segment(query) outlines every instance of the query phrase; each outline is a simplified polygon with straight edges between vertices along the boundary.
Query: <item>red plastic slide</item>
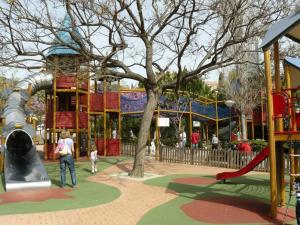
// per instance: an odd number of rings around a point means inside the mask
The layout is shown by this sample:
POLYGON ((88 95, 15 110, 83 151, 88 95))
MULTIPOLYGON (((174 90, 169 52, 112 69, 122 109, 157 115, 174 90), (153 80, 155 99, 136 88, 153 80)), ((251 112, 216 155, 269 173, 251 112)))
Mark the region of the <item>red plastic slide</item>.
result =
POLYGON ((216 175, 216 179, 219 180, 224 180, 241 176, 247 173, 252 170, 260 163, 269 156, 269 151, 268 147, 266 147, 246 166, 237 171, 231 172, 225 172, 219 173, 216 175))

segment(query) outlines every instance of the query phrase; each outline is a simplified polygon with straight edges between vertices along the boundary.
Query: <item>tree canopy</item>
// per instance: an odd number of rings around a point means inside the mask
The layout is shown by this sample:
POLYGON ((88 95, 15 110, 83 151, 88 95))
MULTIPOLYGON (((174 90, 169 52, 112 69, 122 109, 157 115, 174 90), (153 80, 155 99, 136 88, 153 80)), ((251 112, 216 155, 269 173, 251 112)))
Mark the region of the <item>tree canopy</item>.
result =
POLYGON ((136 176, 143 176, 143 162, 147 137, 150 126, 150 122, 162 91, 170 88, 179 90, 181 86, 196 78, 202 77, 210 71, 226 66, 246 63, 243 56, 248 53, 241 46, 249 40, 263 35, 270 24, 289 13, 292 4, 287 0, 158 0, 14 0, 8 1, 0 0, 0 66, 32 69, 45 67, 47 55, 51 46, 61 46, 69 48, 78 53, 91 63, 89 69, 91 76, 100 77, 107 74, 121 78, 130 78, 142 83, 146 89, 148 100, 140 127, 136 157, 131 175, 136 176), (177 75, 172 79, 159 86, 169 71, 173 71, 177 75), (67 33, 64 37, 60 36, 61 31, 67 33))

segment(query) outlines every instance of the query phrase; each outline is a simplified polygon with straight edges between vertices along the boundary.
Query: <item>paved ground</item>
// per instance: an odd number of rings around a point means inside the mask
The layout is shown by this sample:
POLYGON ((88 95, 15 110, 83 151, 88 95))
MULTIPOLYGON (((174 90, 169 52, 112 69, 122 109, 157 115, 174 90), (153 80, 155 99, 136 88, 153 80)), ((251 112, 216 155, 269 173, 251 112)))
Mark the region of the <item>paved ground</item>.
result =
MULTIPOLYGON (((63 211, 40 213, 27 214, 7 216, 0 216, 0 224, 7 225, 85 225, 135 225, 143 215, 147 213, 150 209, 162 204, 176 197, 174 194, 167 192, 164 188, 144 185, 143 182, 117 178, 113 178, 109 176, 110 173, 129 171, 132 166, 130 162, 125 162, 114 166, 113 166, 98 174, 90 178, 92 180, 96 182, 101 182, 118 188, 122 193, 120 197, 112 202, 106 204, 88 208, 63 211)), ((178 164, 168 164, 155 161, 147 161, 145 169, 146 172, 163 175, 174 174, 215 174, 224 171, 224 169, 199 166, 195 166, 178 164)))

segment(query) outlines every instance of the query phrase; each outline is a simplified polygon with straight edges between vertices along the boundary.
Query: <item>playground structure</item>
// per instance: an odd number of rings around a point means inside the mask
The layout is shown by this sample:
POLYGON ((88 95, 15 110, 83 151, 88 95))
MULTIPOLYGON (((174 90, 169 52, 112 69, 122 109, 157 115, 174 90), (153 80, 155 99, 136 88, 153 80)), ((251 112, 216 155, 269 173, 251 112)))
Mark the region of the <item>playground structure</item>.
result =
MULTIPOLYGON (((55 159, 54 151, 62 129, 67 128, 75 140, 75 158, 82 156, 89 156, 90 145, 94 142, 97 146, 100 155, 108 156, 121 154, 121 140, 122 118, 129 116, 141 116, 147 101, 147 96, 144 90, 121 89, 119 79, 106 75, 97 76, 89 74, 89 66, 90 62, 73 49, 62 46, 53 45, 48 52, 46 60, 46 71, 32 75, 19 82, 7 100, 6 110, 11 109, 10 97, 21 93, 19 108, 12 111, 22 111, 20 122, 14 120, 14 116, 4 114, 3 121, 5 129, 3 133, 4 139, 3 143, 9 143, 9 131, 20 128, 25 129, 27 135, 30 139, 31 146, 34 146, 31 140, 34 136, 32 126, 29 122, 24 112, 24 107, 30 96, 39 90, 45 90, 46 94, 45 105, 45 132, 44 159, 55 159), (116 130, 117 134, 114 138, 111 130, 116 130)), ((177 101, 166 104, 169 98, 165 95, 160 97, 160 102, 155 112, 154 118, 156 142, 160 143, 160 128, 157 123, 161 117, 173 117, 179 114, 188 120, 186 128, 188 140, 192 132, 194 121, 200 122, 207 140, 209 136, 209 126, 214 126, 217 136, 222 136, 229 131, 225 128, 219 128, 220 123, 227 125, 232 116, 236 120, 231 126, 239 123, 239 118, 235 115, 231 116, 230 109, 223 102, 216 99, 210 99, 200 96, 192 100, 182 95, 177 101)), ((67 17, 62 23, 62 30, 57 35, 69 45, 74 43, 67 31, 71 26, 67 17)), ((5 168, 14 163, 6 156, 5 168)), ((252 115, 251 133, 254 138, 254 124, 252 115)), ((261 117, 262 125, 265 119, 261 117)), ((155 151, 157 157, 159 152, 155 151)))
POLYGON ((277 207, 286 205, 284 169, 285 169, 285 161, 283 144, 287 143, 289 147, 290 165, 290 191, 295 190, 297 199, 296 211, 297 223, 300 224, 300 185, 299 180, 300 176, 299 157, 300 157, 298 144, 300 140, 300 133, 299 129, 300 125, 300 97, 299 93, 300 87, 300 58, 295 58, 287 57, 283 60, 284 76, 284 83, 282 82, 280 70, 279 44, 278 41, 281 37, 285 36, 296 42, 300 43, 300 12, 296 12, 272 25, 263 39, 262 46, 264 52, 264 56, 266 80, 268 121, 268 148, 266 148, 254 159, 245 167, 235 172, 226 172, 217 174, 216 179, 223 180, 240 176, 248 172, 267 157, 270 156, 270 183, 271 189, 270 194, 271 216, 276 218, 277 214, 277 207), (272 81, 270 49, 273 44, 274 66, 274 79, 272 81))
MULTIPOLYGON (((121 132, 122 126, 121 119, 127 116, 142 116, 147 100, 147 96, 145 90, 141 89, 137 90, 121 89, 120 84, 120 79, 106 75, 89 74, 89 62, 77 52, 72 49, 62 46, 52 46, 49 50, 46 61, 47 67, 47 71, 53 76, 51 88, 46 90, 46 108, 45 106, 46 117, 45 128, 45 159, 55 159, 54 151, 56 143, 63 128, 69 129, 75 140, 75 158, 82 156, 89 156, 89 151, 91 143, 95 143, 98 149, 100 155, 108 156, 121 155, 121 132), (118 134, 113 137, 112 132, 113 130, 118 134)), ((182 114, 184 118, 188 118, 187 137, 192 133, 194 119, 205 124, 205 129, 206 137, 208 137, 208 127, 212 124, 214 124, 217 135, 222 135, 226 130, 219 129, 219 124, 230 119, 230 109, 221 101, 200 97, 191 102, 187 97, 180 97, 177 104, 165 104, 167 100, 167 96, 161 96, 159 106, 155 111, 154 120, 157 145, 159 143, 160 133, 160 129, 158 123, 159 118, 164 117, 171 117, 177 114, 182 114), (185 105, 185 107, 179 107, 179 105, 185 105)), ((66 30, 70 29, 69 19, 66 17, 62 25, 62 31, 58 32, 58 37, 69 45, 73 44, 72 38, 66 30)), ((232 115, 233 118, 237 119, 236 115, 232 115)))
MULTIPOLYGON (((69 129, 75 141, 75 158, 82 156, 89 156, 90 143, 94 142, 98 147, 99 154, 107 156, 112 155, 121 155, 121 117, 127 115, 142 115, 147 99, 145 91, 120 90, 120 80, 107 75, 99 77, 95 75, 91 76, 89 72, 89 61, 72 49, 63 46, 53 45, 48 51, 45 63, 47 69, 32 75, 20 81, 12 91, 8 94, 2 118, 3 127, 2 134, 4 149, 2 156, 4 160, 5 190, 10 190, 48 186, 52 185, 37 155, 33 141, 35 134, 33 127, 28 118, 25 111, 25 105, 33 94, 40 90, 45 90, 46 94, 45 115, 45 143, 44 147, 45 159, 55 159, 54 151, 62 129, 69 129), (112 137, 112 129, 117 130, 117 135, 112 137)), ((205 98, 200 98, 194 101, 187 101, 187 98, 181 97, 179 101, 186 101, 186 107, 180 110, 171 104, 155 109, 157 143, 159 140, 159 134, 158 119, 176 113, 180 113, 189 118, 188 138, 192 130, 193 119, 206 123, 206 132, 208 132, 209 121, 215 124, 217 134, 222 133, 218 123, 229 119, 229 110, 222 101, 212 100, 205 98)), ((71 28, 70 20, 66 17, 62 24, 62 31, 58 32, 59 38, 65 41, 67 45, 75 44, 67 30, 71 28)), ((167 96, 162 96, 159 103, 164 103, 167 96)))
MULTIPOLYGON (((299 155, 295 146, 296 142, 300 140, 300 133, 297 128, 300 127, 300 116, 298 106, 299 97, 297 93, 300 84, 299 75, 300 63, 298 58, 287 58, 283 61, 284 67, 284 73, 285 83, 283 86, 281 79, 280 70, 279 45, 278 41, 281 37, 285 36, 296 42, 300 43, 300 12, 296 12, 271 26, 264 38, 262 45, 264 53, 267 97, 268 121, 268 137, 270 157, 271 203, 271 215, 276 217, 277 211, 277 205, 281 206, 285 205, 284 161, 284 151, 282 145, 286 142, 291 146, 289 151, 291 163, 290 164, 290 188, 292 189, 296 178, 300 175, 298 163, 299 163, 299 155), (270 48, 273 44, 274 54, 274 70, 275 90, 272 89, 271 62, 270 55, 270 48)), ((297 212, 299 206, 297 202, 297 212)), ((296 215, 298 219, 300 215, 296 215)))
POLYGON ((285 36, 296 42, 300 43, 300 11, 295 13, 279 21, 271 26, 264 38, 262 44, 262 48, 264 52, 264 56, 266 80, 266 89, 268 120, 268 148, 266 148, 245 167, 235 172, 225 172, 217 174, 216 178, 220 180, 228 179, 240 176, 250 171, 259 163, 263 161, 266 157, 270 156, 270 193, 271 217, 277 217, 277 206, 285 206, 286 203, 284 169, 285 171, 285 161, 283 145, 285 142, 290 147, 289 151, 290 163, 290 191, 296 191, 297 202, 296 209, 297 224, 300 220, 300 185, 299 181, 300 175, 299 156, 300 158, 299 149, 300 133, 299 129, 300 125, 300 71, 300 58, 287 57, 283 60, 284 76, 284 82, 282 82, 280 70, 279 44, 277 40, 285 36), (271 56, 270 49, 273 45, 274 65, 274 80, 272 79, 271 66, 271 56))

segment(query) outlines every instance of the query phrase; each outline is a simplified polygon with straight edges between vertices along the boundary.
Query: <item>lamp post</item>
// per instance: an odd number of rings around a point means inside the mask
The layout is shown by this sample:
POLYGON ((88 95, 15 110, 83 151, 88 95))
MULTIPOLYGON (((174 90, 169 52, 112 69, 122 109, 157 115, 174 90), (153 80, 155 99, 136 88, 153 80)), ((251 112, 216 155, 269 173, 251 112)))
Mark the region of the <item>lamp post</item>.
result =
POLYGON ((230 114, 229 121, 229 143, 231 140, 231 109, 232 107, 235 103, 235 101, 231 100, 226 100, 225 103, 226 105, 229 109, 230 114))

